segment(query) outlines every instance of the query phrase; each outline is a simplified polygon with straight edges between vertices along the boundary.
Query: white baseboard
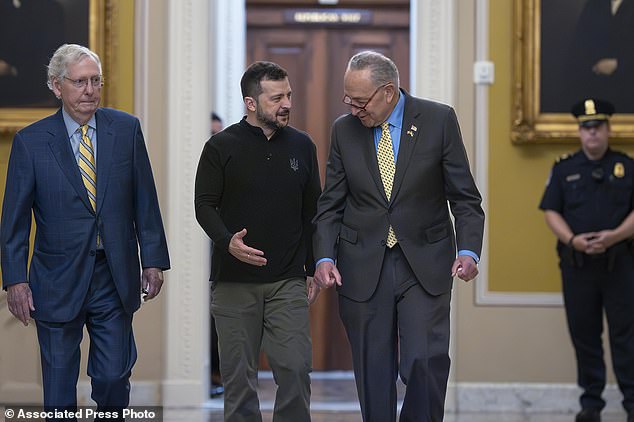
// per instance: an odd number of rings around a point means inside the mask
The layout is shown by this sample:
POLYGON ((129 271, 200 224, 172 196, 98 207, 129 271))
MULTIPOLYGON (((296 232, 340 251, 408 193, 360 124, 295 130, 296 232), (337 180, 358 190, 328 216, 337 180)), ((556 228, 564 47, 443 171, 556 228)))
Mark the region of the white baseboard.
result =
POLYGON ((202 381, 196 380, 164 380, 162 383, 162 405, 166 408, 174 407, 189 408, 199 408, 205 404, 209 397, 207 389, 203 387, 202 381))
POLYGON ((28 382, 8 381, 0 383, 0 403, 25 404, 34 404, 41 403, 43 395, 41 384, 37 382, 28 382))

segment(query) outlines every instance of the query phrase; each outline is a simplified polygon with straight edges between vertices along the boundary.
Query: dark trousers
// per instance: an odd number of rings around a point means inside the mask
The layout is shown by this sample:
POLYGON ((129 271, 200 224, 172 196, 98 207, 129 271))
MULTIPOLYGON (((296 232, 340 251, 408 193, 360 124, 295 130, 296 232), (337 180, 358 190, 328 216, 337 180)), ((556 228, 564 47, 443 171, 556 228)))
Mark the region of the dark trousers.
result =
POLYGON ((448 353, 449 345, 449 327, 450 293, 434 296, 428 294, 417 280, 400 247, 396 246, 386 251, 377 289, 368 302, 356 302, 339 295, 340 314, 351 345, 355 378, 364 422, 392 422, 396 420, 396 380, 399 373, 407 387, 400 418, 400 422, 442 422, 444 414, 444 405, 450 362, 448 353))
POLYGON ((604 310, 607 318, 609 330, 609 340, 612 356, 614 372, 620 389, 624 396, 623 405, 627 412, 634 411, 634 263, 631 255, 623 253, 616 256, 610 271, 607 257, 594 258, 584 255, 580 266, 572 266, 563 260, 560 264, 562 274, 564 299, 568 326, 576 354, 577 364, 578 384, 583 390, 580 400, 582 408, 602 409, 606 404, 601 396, 606 383, 606 371, 603 355, 602 338, 604 310))
POLYGON ((219 360, 218 341, 218 336, 215 324, 215 318, 211 315, 210 324, 210 352, 211 356, 210 365, 210 381, 214 375, 219 373, 220 364, 219 360))
POLYGON ((92 398, 97 404, 98 411, 117 411, 121 417, 121 410, 128 406, 130 390, 129 377, 137 356, 132 329, 132 316, 127 314, 123 308, 117 292, 104 254, 100 252, 97 256, 91 284, 80 313, 71 321, 59 323, 36 321, 41 354, 44 400, 44 408, 49 409, 64 409, 75 410, 77 403, 76 386, 79 374, 80 360, 80 345, 83 335, 83 327, 86 326, 90 339, 87 373, 91 377, 92 391, 92 398))

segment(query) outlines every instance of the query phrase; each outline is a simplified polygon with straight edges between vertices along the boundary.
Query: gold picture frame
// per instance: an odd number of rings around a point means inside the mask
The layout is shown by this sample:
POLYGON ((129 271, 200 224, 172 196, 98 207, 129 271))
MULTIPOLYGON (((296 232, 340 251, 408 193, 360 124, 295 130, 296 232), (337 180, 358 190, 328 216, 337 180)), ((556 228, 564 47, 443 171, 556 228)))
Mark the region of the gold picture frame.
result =
MULTIPOLYGON (((578 142, 577 130, 578 126, 574 118, 564 109, 557 112, 547 112, 542 109, 542 75, 541 50, 542 44, 550 45, 551 40, 542 40, 542 0, 514 0, 513 64, 512 87, 513 94, 512 127, 511 137, 513 142, 519 144, 578 142)), ((634 113, 618 113, 618 108, 616 113, 611 120, 612 140, 621 141, 634 141, 634 113)), ((557 32, 561 28, 556 28, 553 32, 557 32)))
MULTIPOLYGON (((114 61, 116 56, 114 52, 118 44, 115 31, 113 31, 113 17, 118 13, 115 0, 89 0, 89 17, 88 28, 89 48, 99 54, 102 64, 102 72, 105 76, 106 82, 102 92, 101 105, 109 105, 115 101, 115 92, 113 88, 117 83, 108 75, 114 75, 112 71, 115 67, 114 61)), ((40 107, 34 108, 12 107, 0 107, 0 132, 14 132, 55 112, 58 107, 40 107)), ((47 81, 41 81, 42 85, 47 81)))

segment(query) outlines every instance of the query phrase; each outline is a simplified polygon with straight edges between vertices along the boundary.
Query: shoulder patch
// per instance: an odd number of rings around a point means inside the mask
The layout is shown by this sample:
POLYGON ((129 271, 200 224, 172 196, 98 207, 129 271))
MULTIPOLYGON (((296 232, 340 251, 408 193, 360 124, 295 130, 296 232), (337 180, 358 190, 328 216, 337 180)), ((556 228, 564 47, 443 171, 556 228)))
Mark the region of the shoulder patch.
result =
POLYGON ((556 159, 555 163, 559 163, 568 159, 572 157, 572 154, 567 154, 567 153, 560 156, 556 159))
POLYGON ((624 157, 630 160, 634 160, 634 158, 629 154, 622 151, 614 151, 615 153, 624 157))

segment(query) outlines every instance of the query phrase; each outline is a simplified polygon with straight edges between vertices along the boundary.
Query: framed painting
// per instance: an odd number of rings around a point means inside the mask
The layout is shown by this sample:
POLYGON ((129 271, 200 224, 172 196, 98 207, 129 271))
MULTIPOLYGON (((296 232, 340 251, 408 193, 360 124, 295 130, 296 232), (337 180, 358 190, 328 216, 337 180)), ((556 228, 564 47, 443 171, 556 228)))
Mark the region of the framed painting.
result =
POLYGON ((0 3, 0 131, 15 131, 56 111, 60 104, 46 85, 47 79, 47 65, 55 50, 64 43, 75 43, 88 46, 99 55, 102 61, 102 71, 106 80, 102 97, 102 104, 108 104, 110 91, 108 85, 113 86, 114 81, 108 79, 109 70, 113 68, 113 46, 112 15, 117 12, 113 0, 9 0, 0 3))
POLYGON ((569 112, 573 104, 587 98, 597 98, 610 101, 616 106, 616 112, 611 121, 612 139, 618 141, 634 141, 634 30, 634 0, 615 2, 600 0, 514 0, 513 81, 513 103, 512 140, 516 143, 555 142, 577 141, 577 123, 569 112))

